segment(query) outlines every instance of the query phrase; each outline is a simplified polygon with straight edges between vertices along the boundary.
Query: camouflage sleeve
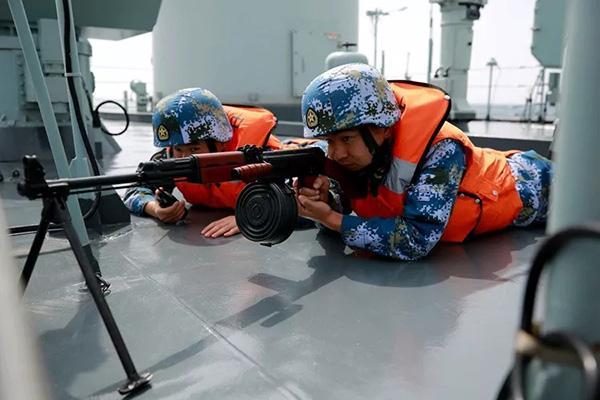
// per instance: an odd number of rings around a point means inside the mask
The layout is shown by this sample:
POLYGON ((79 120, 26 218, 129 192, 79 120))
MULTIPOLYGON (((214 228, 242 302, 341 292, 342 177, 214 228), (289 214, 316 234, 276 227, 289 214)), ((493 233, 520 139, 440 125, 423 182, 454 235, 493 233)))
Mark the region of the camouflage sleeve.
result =
POLYGON ((442 140, 433 146, 426 156, 426 160, 415 184, 407 189, 403 214, 394 218, 363 218, 353 215, 344 215, 341 228, 343 241, 350 247, 364 249, 379 255, 401 260, 416 260, 427 255, 440 239, 446 226, 457 195, 466 164, 464 152, 461 145, 451 140, 442 140))
MULTIPOLYGON (((127 190, 123 197, 123 202, 130 212, 136 215, 141 216, 145 215, 144 212, 144 208, 147 203, 155 199, 154 193, 157 187, 153 186, 137 186, 139 187, 134 187, 127 190)), ((155 154, 149 159, 152 161, 164 158, 169 158, 165 148, 155 154)), ((173 185, 162 185, 163 189, 169 193, 173 191, 174 187, 173 185)))
POLYGON ((153 190, 147 187, 135 187, 127 190, 123 198, 123 202, 130 212, 136 215, 140 216, 144 215, 144 208, 147 203, 155 199, 153 190))

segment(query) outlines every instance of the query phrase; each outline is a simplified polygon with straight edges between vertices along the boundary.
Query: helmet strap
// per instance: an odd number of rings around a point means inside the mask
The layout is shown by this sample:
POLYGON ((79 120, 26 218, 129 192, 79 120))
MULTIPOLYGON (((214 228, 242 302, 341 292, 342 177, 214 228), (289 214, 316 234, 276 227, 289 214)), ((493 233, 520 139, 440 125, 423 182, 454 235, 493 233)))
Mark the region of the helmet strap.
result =
POLYGON ((377 196, 379 186, 385 177, 390 167, 392 159, 392 141, 386 138, 381 145, 377 144, 371 132, 366 126, 362 125, 358 129, 362 137, 364 142, 372 156, 372 161, 367 170, 369 181, 369 188, 372 195, 377 196))

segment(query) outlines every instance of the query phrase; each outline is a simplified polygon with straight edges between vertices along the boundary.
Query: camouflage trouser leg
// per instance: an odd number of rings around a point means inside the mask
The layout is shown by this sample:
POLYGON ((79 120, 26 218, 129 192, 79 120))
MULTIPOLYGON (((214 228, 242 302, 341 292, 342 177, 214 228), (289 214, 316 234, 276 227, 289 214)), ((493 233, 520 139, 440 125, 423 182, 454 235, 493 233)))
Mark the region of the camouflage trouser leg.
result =
POLYGON ((515 154, 508 159, 511 170, 516 182, 516 187, 523 204, 523 208, 517 217, 513 222, 513 225, 521 227, 539 223, 544 223, 547 217, 549 206, 549 195, 553 172, 553 166, 552 162, 533 151, 528 151, 515 154))

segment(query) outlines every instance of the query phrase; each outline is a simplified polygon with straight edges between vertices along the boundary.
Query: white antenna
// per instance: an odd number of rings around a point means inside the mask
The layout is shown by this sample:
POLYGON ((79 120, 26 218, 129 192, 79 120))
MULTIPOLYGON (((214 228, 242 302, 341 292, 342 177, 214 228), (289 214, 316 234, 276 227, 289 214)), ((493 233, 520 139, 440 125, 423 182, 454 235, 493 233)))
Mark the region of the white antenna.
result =
POLYGON ((493 69, 498 66, 496 59, 492 57, 487 63, 486 66, 490 67, 489 75, 488 94, 487 103, 487 107, 486 120, 488 121, 490 120, 491 102, 492 83, 493 81, 493 69))
POLYGON ((429 32, 428 53, 428 57, 427 78, 427 83, 431 82, 432 59, 433 47, 433 4, 430 4, 429 17, 429 32))
POLYGON ((378 25, 380 16, 386 16, 391 13, 405 11, 408 7, 405 6, 400 8, 387 11, 382 10, 378 8, 371 10, 367 10, 366 15, 369 16, 373 25, 374 44, 373 59, 372 63, 374 67, 377 67, 377 55, 378 33, 378 25))

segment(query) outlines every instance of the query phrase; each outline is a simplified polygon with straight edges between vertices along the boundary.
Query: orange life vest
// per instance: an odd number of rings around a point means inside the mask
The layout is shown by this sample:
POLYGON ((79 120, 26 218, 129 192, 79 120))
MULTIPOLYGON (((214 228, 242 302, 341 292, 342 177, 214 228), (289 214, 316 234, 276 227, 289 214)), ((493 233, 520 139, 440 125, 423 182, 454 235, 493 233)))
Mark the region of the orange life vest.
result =
POLYGON ((506 157, 514 152, 502 152, 491 149, 476 147, 462 131, 446 121, 451 104, 449 96, 440 89, 432 86, 412 82, 398 81, 390 83, 402 112, 401 119, 392 127, 393 147, 393 160, 389 171, 378 191, 378 195, 351 200, 352 209, 361 217, 378 217, 389 218, 402 215, 406 190, 419 172, 420 168, 431 145, 445 139, 451 139, 460 143, 465 151, 466 161, 466 170, 460 183, 458 196, 441 240, 452 242, 461 242, 470 235, 497 230, 508 227, 523 207, 512 175, 506 157))
MULTIPOLYGON (((233 129, 232 139, 226 143, 224 151, 233 151, 245 145, 265 146, 275 150, 281 149, 281 143, 271 132, 277 123, 276 117, 266 109, 253 107, 223 106, 226 112, 233 129)), ((201 205, 213 208, 235 208, 237 197, 246 184, 239 182, 226 182, 215 184, 201 184, 185 182, 175 184, 188 202, 195 205, 201 205)))

